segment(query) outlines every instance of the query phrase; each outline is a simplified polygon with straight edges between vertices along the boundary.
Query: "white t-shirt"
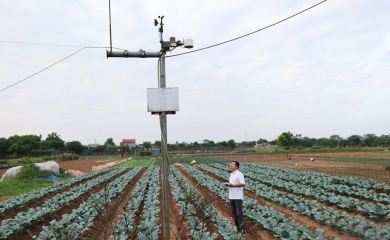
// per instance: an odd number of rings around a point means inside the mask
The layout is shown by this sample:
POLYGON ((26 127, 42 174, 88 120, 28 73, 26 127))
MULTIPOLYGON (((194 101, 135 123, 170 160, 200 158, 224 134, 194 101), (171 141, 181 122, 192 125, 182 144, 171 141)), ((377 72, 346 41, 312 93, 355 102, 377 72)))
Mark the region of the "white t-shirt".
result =
MULTIPOLYGON (((243 199, 243 191, 244 187, 229 187, 229 199, 243 199)), ((236 184, 242 183, 245 184, 245 182, 243 174, 238 170, 236 170, 230 174, 229 183, 236 184)))

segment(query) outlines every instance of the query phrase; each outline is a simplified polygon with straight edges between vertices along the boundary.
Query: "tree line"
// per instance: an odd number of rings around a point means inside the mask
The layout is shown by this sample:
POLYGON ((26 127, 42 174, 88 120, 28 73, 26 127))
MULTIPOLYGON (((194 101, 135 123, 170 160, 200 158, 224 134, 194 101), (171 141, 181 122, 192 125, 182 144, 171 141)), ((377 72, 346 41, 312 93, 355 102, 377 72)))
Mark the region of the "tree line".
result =
MULTIPOLYGON (((41 135, 15 135, 8 138, 0 137, 0 159, 24 157, 27 156, 39 156, 50 155, 54 152, 68 152, 80 154, 101 153, 112 154, 132 152, 136 149, 143 150, 150 150, 153 148, 161 148, 161 141, 158 140, 153 143, 146 141, 131 148, 127 146, 118 146, 114 143, 113 138, 108 138, 103 145, 91 147, 82 145, 80 141, 75 141, 65 142, 57 133, 53 132, 43 139, 41 135)), ((326 147, 331 148, 354 147, 385 147, 390 146, 390 134, 377 136, 374 134, 366 134, 362 136, 358 135, 352 135, 344 139, 338 135, 333 135, 328 138, 317 138, 302 137, 301 134, 293 134, 289 132, 283 132, 277 139, 269 141, 261 138, 259 140, 238 142, 232 139, 225 141, 216 142, 205 138, 202 142, 176 142, 172 144, 167 144, 168 151, 187 150, 200 150, 214 147, 220 149, 226 149, 233 150, 236 148, 250 148, 259 145, 277 145, 289 149, 292 147, 326 147)))

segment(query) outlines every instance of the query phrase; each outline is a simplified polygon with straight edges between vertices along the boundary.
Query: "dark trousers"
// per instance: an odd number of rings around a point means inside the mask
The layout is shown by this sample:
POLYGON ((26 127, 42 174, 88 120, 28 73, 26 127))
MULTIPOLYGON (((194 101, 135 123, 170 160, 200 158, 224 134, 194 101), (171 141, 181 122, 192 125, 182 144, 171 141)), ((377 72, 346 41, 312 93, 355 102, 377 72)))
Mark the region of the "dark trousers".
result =
POLYGON ((230 199, 230 201, 232 212, 233 218, 238 231, 242 233, 245 233, 244 219, 242 210, 243 200, 241 199, 230 199))

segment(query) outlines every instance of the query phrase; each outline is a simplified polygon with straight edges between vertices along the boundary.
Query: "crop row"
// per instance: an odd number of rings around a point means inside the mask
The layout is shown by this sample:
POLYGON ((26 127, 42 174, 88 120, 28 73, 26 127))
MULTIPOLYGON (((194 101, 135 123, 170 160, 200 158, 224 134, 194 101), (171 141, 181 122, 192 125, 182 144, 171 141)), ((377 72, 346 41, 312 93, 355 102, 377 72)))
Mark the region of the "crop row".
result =
POLYGON ((161 206, 160 203, 159 198, 161 186, 160 185, 160 179, 159 175, 160 171, 160 167, 156 166, 153 170, 151 175, 151 179, 148 183, 148 190, 145 196, 144 201, 144 206, 142 212, 142 218, 141 222, 139 226, 138 235, 138 239, 157 239, 160 232, 160 224, 158 223, 159 219, 158 214, 160 211, 161 206))
POLYGON ((23 212, 19 212, 14 218, 6 219, 1 222, 0 229, 0 239, 6 239, 13 236, 28 226, 32 225, 40 221, 44 217, 49 215, 56 211, 65 206, 96 186, 104 182, 125 171, 125 169, 117 169, 114 171, 112 171, 104 175, 100 176, 85 183, 72 188, 68 191, 58 194, 52 198, 44 202, 43 205, 35 208, 31 208, 27 211, 23 212))
POLYGON ((82 181, 108 171, 110 169, 105 169, 99 171, 87 173, 71 179, 69 179, 59 183, 55 183, 54 185, 36 190, 10 198, 10 199, 0 203, 0 216, 4 213, 9 212, 30 203, 42 198, 47 195, 61 190, 82 181))
POLYGON ((349 196, 363 198, 368 200, 375 201, 385 204, 390 203, 390 187, 383 183, 379 183, 373 180, 372 181, 356 178, 331 176, 326 174, 320 173, 299 171, 287 168, 273 167, 256 164, 246 163, 245 168, 252 169, 263 176, 263 177, 268 179, 273 178, 277 178, 285 182, 295 183, 295 185, 311 186, 313 188, 322 189, 329 192, 329 191, 349 196), (386 191, 378 193, 375 191, 381 191, 379 190, 386 191), (368 184, 371 182, 376 184, 368 184), (341 182, 346 182, 344 183, 338 184, 341 182), (340 180, 344 179, 344 181, 340 180))
POLYGON ((142 168, 135 168, 111 182, 100 191, 90 196, 87 201, 81 204, 78 208, 73 210, 70 214, 64 214, 59 221, 55 220, 51 221, 49 226, 44 226, 38 237, 34 236, 34 239, 44 240, 49 239, 76 239, 91 226, 92 226, 94 218, 104 211, 105 209, 112 200, 119 195, 128 184, 139 172, 142 168))
MULTIPOLYGON (((368 203, 355 198, 342 196, 334 193, 326 191, 318 186, 316 188, 302 184, 298 184, 294 182, 285 181, 278 178, 273 178, 270 176, 265 176, 261 174, 256 169, 262 166, 256 165, 247 166, 243 163, 241 168, 245 173, 249 177, 270 186, 279 188, 284 189, 292 193, 312 198, 324 203, 337 206, 340 208, 345 209, 349 211, 357 210, 361 212, 365 215, 371 218, 377 219, 390 218, 390 206, 379 203, 377 204, 372 203, 368 203)), ((212 165, 225 171, 229 169, 227 165, 217 164, 212 165)))
POLYGON ((241 234, 236 232, 236 227, 231 227, 231 221, 226 221, 222 215, 211 205, 212 202, 206 199, 203 195, 199 193, 189 184, 181 173, 175 168, 171 168, 171 172, 169 176, 170 185, 172 188, 172 192, 173 196, 181 210, 181 215, 186 218, 188 223, 187 227, 189 230, 189 235, 195 239, 214 239, 218 237, 218 234, 214 233, 212 234, 207 231, 206 224, 207 221, 211 221, 218 229, 219 234, 223 239, 230 240, 236 240, 244 238, 241 234))
POLYGON ((135 221, 137 211, 138 211, 143 200, 145 196, 146 191, 148 184, 151 180, 153 169, 151 166, 143 175, 139 181, 137 187, 132 191, 131 196, 125 207, 125 210, 117 224, 114 226, 115 230, 114 229, 114 234, 111 239, 114 240, 119 240, 132 239, 136 237, 138 229, 138 225, 135 221))
MULTIPOLYGON (((245 188, 257 195, 307 216, 321 223, 346 232, 369 239, 384 239, 390 235, 390 227, 388 226, 381 227, 372 222, 366 222, 359 216, 353 217, 347 214, 346 212, 340 213, 332 208, 327 208, 314 201, 309 201, 293 194, 288 194, 274 189, 257 181, 252 181, 254 177, 258 178, 262 176, 249 176, 249 178, 246 182, 246 186, 245 188)), ((205 165, 200 165, 201 168, 218 176, 228 180, 230 174, 224 170, 218 169, 205 165)))
MULTIPOLYGON (((390 187, 384 183, 378 182, 372 179, 362 179, 357 177, 347 176, 336 176, 328 174, 316 172, 309 172, 286 168, 270 166, 261 166, 265 169, 268 169, 272 172, 276 171, 283 173, 281 176, 284 180, 299 182, 315 186, 316 182, 320 182, 324 184, 334 185, 341 184, 342 186, 359 187, 367 190, 373 190, 390 194, 390 187)), ((253 165, 252 163, 247 165, 253 165)))
MULTIPOLYGON (((254 199, 246 197, 244 203, 244 210, 243 208, 244 215, 265 229, 271 231, 275 237, 286 239, 316 239, 318 240, 327 239, 324 235, 322 229, 317 229, 314 233, 305 226, 298 223, 293 220, 288 220, 283 213, 279 212, 273 208, 269 208, 261 205, 254 199)), ((221 198, 227 200, 228 192, 228 188, 215 179, 190 166, 183 165, 183 169, 193 176, 200 184, 207 187, 208 189, 221 198)))

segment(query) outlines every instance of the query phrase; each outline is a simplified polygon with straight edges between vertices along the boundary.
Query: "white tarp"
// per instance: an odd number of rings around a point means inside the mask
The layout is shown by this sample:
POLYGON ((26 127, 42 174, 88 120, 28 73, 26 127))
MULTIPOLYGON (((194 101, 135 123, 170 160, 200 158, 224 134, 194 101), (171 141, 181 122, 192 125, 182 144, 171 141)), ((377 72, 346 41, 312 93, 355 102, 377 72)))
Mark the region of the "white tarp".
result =
MULTIPOLYGON (((36 163, 34 164, 42 170, 48 170, 53 172, 54 173, 59 174, 59 164, 54 161, 50 161, 41 163, 36 163)), ((17 175, 21 170, 22 166, 15 166, 17 167, 13 167, 7 170, 0 180, 1 181, 11 178, 17 175)))

